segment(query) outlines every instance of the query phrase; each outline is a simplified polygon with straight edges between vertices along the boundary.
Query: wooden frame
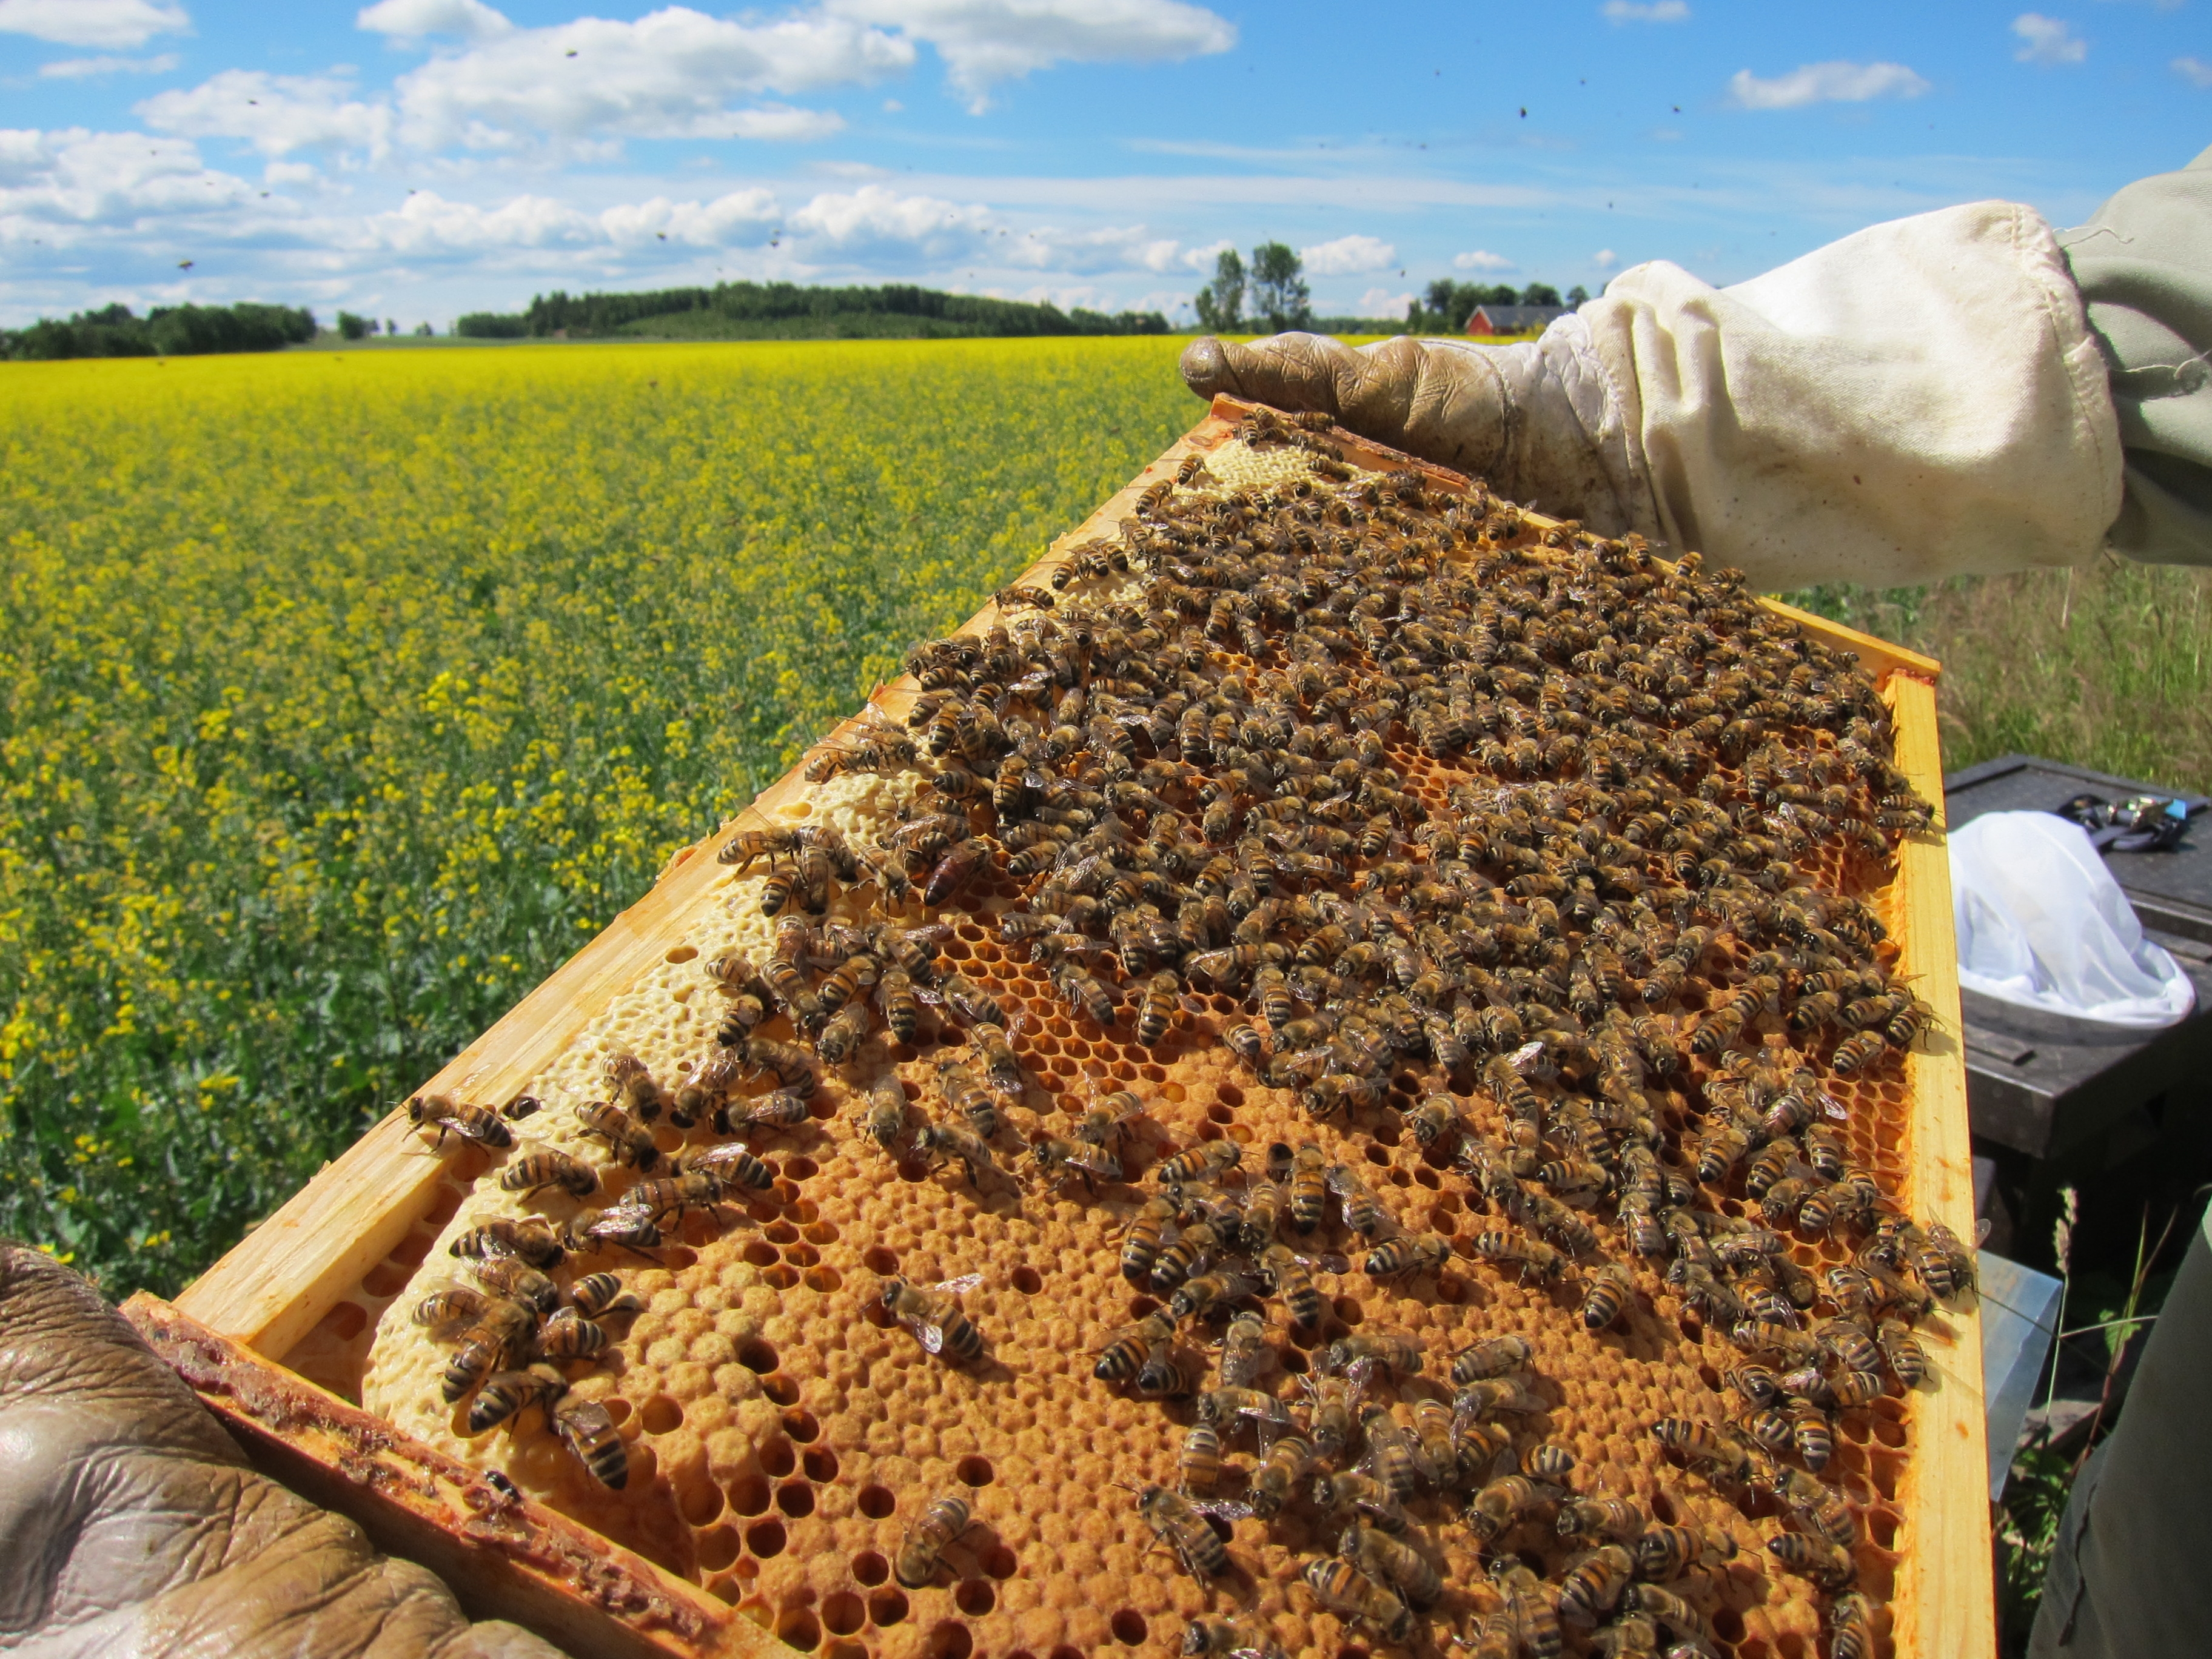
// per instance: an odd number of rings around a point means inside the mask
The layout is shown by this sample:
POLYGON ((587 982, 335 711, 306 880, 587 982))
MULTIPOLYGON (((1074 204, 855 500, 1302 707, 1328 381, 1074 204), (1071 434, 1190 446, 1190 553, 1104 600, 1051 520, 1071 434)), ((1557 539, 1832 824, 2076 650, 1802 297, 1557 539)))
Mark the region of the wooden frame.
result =
MULTIPOLYGON (((445 1571, 473 1613, 514 1618, 582 1650, 695 1655, 788 1651, 717 1599, 537 1506, 512 1498, 488 1524, 482 1478, 285 1369, 286 1358, 424 1219, 447 1172, 444 1160, 424 1157, 403 1111, 394 1110, 178 1297, 174 1308, 142 1294, 125 1311, 259 1457, 302 1490, 360 1518, 386 1547, 445 1571)), ((1940 1385, 1913 1395, 1892 1637, 1899 1659, 1983 1659, 1996 1653, 1978 1315, 1970 1310, 1930 1322, 1922 1332, 1940 1385)), ((711 836, 678 853, 647 893, 423 1086, 469 1100, 506 1099, 565 1048, 615 994, 656 962, 723 873, 705 851, 735 828, 767 823, 806 787, 794 769, 711 836)), ((1972 1188, 1948 860, 1939 836, 1908 839, 1885 901, 1899 972, 1912 981, 1936 1018, 1908 1062, 1911 1114, 1905 1200, 1914 1212, 1973 1237, 1972 1188)), ((1942 799, 1935 707, 1936 661, 1769 599, 1761 601, 1817 638, 1858 656, 1892 707, 1898 732, 1898 765, 1928 799, 1942 799)), ((1224 441, 1250 405, 1222 397, 1194 428, 1050 550, 1024 580, 1040 580, 1082 543, 1111 533, 1145 489, 1224 441)), ((1444 489, 1465 489, 1468 479, 1338 430, 1331 435, 1351 459, 1382 469, 1416 466, 1444 489)), ((917 689, 904 678, 870 698, 885 714, 902 717, 917 689)), ((999 620, 989 604, 960 631, 978 634, 999 620)), ((854 732, 866 710, 831 736, 854 732)))

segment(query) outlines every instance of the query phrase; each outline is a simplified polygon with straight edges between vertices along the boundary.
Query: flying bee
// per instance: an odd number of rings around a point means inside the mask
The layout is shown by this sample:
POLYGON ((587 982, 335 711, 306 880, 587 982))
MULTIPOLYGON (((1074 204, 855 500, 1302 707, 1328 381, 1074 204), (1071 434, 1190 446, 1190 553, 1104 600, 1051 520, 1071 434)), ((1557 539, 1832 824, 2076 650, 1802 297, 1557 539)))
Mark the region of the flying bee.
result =
POLYGON ((527 1194, 557 1186, 575 1197, 587 1197, 598 1190, 598 1174, 589 1166, 568 1153, 551 1150, 543 1150, 527 1154, 507 1165, 501 1173, 500 1186, 506 1191, 527 1194))
POLYGON ((1403 1644, 1413 1632, 1414 1616, 1412 1609, 1395 1594, 1347 1560, 1322 1559, 1308 1563, 1302 1577, 1322 1607, 1345 1620, 1370 1626, 1384 1642, 1403 1644))
POLYGON ((956 1295, 981 1283, 981 1275, 969 1275, 932 1286, 920 1288, 898 1277, 884 1280, 879 1296, 884 1310, 908 1328, 927 1352, 964 1364, 980 1358, 983 1352, 983 1337, 960 1309, 956 1295))
POLYGON ((1226 1547, 1201 1514, 1186 1499, 1165 1487, 1151 1484, 1137 1491, 1137 1510, 1158 1540, 1166 1544, 1188 1571, 1200 1580, 1226 1574, 1230 1565, 1226 1547))
POLYGON ((970 1508, 966 1501, 956 1496, 942 1496, 932 1501, 904 1536, 894 1562, 894 1576, 899 1585, 910 1589, 922 1589, 935 1581, 944 1551, 959 1538, 970 1526, 970 1508))
POLYGON ((512 1146, 514 1139, 507 1122, 492 1109, 459 1103, 441 1094, 411 1097, 405 1105, 410 1126, 434 1131, 434 1145, 442 1151, 448 1133, 489 1149, 504 1150, 512 1146))
POLYGON ((556 1229, 544 1218, 499 1217, 459 1234, 449 1245, 449 1253, 455 1256, 483 1260, 509 1255, 542 1270, 559 1264, 565 1254, 556 1229))
POLYGON ((1767 1540, 1766 1548, 1778 1562, 1832 1595, 1845 1589, 1856 1578, 1856 1562, 1850 1552, 1832 1542, 1802 1533, 1787 1532, 1767 1540))
POLYGON ((510 1421, 532 1405, 546 1406, 567 1392, 568 1385, 564 1374, 550 1364, 535 1364, 526 1370, 497 1372, 487 1378, 471 1402, 466 1419, 468 1433, 472 1436, 483 1433, 502 1422, 510 1421))
POLYGON ((1208 1183, 1239 1166, 1242 1160, 1242 1145, 1225 1137, 1216 1140, 1201 1142, 1159 1164, 1154 1172, 1158 1183, 1164 1188, 1208 1183))
POLYGON ((1365 1258, 1361 1269, 1372 1279, 1401 1278, 1441 1271, 1451 1258, 1450 1241, 1439 1233, 1427 1232, 1419 1235, 1394 1238, 1376 1245, 1365 1258))

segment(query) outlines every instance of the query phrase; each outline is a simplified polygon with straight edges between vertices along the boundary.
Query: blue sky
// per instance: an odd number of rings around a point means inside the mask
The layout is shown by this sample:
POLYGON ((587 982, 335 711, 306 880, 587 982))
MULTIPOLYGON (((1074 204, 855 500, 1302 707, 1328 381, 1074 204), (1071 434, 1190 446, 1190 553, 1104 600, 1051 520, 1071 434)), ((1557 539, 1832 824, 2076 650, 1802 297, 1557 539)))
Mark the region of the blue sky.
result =
POLYGON ((545 289, 641 288, 742 277, 842 282, 895 280, 1110 308, 1184 304, 1222 246, 1279 238, 1304 251, 1320 311, 1384 315, 1437 276, 1591 288, 1633 263, 1666 258, 1717 283, 1742 279, 1863 225, 1982 196, 2023 200, 2066 225, 2130 179, 2179 167, 2212 142, 2212 3, 2071 0, 2046 12, 1962 3, 1808 5, 1656 0, 1358 8, 1153 0, 806 0, 737 12, 596 0, 381 0, 369 7, 195 0, 0 0, 0 322, 102 304, 270 299, 445 325, 464 310, 515 308, 545 289))

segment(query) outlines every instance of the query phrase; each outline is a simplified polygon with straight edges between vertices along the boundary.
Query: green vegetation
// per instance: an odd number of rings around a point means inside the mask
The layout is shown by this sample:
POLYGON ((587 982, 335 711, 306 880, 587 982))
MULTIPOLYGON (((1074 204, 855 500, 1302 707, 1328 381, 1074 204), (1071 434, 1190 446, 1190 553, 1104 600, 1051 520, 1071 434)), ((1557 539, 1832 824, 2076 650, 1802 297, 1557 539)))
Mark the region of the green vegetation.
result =
POLYGON ((23 365, 8 370, 0 418, 0 530, 9 560, 0 618, 0 1228, 100 1273, 109 1293, 176 1289, 646 890, 669 854, 733 811, 884 678, 911 642, 947 630, 1160 451, 1199 411, 1176 375, 1174 339, 312 353, 174 362, 23 365))
POLYGON ((457 333, 480 338, 629 337, 698 339, 941 338, 1155 334, 1167 332, 1166 319, 1157 313, 1107 313, 946 293, 909 285, 836 288, 739 282, 699 288, 629 293, 552 294, 536 297, 521 314, 471 313, 457 321, 457 333))
POLYGON ((316 323, 307 309, 242 301, 233 306, 155 307, 143 319, 121 303, 75 314, 65 320, 41 319, 19 331, 0 331, 0 359, 23 361, 194 355, 273 350, 314 337, 316 323))

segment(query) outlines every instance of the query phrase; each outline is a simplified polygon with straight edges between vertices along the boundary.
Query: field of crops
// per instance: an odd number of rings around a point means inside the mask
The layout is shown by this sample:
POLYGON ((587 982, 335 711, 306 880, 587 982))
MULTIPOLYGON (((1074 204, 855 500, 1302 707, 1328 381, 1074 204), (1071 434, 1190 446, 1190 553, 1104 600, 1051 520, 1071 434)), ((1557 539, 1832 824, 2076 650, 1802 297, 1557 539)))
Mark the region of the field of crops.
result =
POLYGON ((1173 369, 1177 340, 605 347, 24 364, 0 371, 0 534, 7 548, 0 662, 0 1232, 35 1240, 100 1273, 111 1294, 186 1279, 641 892, 669 854, 739 806, 893 667, 906 645, 951 627, 1197 416, 1173 369))
MULTIPOLYGON (((1176 338, 1070 341, 554 346, 15 365, 0 371, 0 1234, 30 1238, 100 1273, 111 1291, 175 1288, 648 886, 665 856, 744 803, 921 639, 952 626, 1198 416, 1173 372, 1176 338)), ((1835 587, 1800 600, 1942 657, 1948 764, 2021 747, 2201 790, 2212 781, 2211 573, 2114 566, 1881 595, 1835 587)))

